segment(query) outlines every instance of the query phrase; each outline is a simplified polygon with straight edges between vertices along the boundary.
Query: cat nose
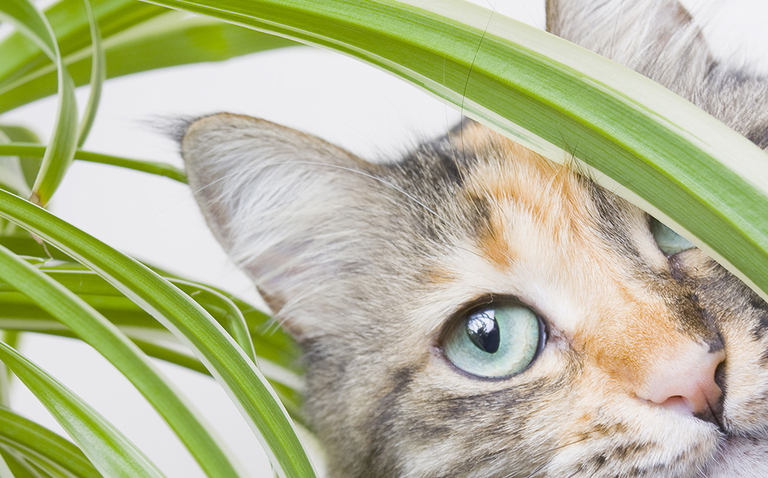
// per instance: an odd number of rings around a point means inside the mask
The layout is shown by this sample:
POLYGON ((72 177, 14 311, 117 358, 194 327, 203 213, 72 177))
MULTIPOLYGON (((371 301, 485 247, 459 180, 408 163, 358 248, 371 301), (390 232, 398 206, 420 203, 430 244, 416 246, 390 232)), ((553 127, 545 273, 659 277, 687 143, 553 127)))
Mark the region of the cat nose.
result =
POLYGON ((636 392, 637 397, 683 413, 695 415, 706 414, 717 405, 722 393, 715 381, 715 373, 718 366, 725 358, 724 350, 711 352, 698 350, 691 350, 669 359, 656 362, 651 368, 636 392))

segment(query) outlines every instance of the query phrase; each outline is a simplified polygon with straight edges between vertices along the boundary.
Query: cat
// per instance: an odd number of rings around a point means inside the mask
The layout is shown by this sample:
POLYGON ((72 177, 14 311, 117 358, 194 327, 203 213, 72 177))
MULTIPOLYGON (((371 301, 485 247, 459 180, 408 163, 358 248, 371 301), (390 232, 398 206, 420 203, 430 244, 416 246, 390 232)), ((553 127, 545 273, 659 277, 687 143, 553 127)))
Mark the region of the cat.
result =
MULTIPOLYGON (((768 304, 692 244, 637 208, 566 165, 558 165, 468 119, 439 139, 422 144, 399 161, 374 165, 318 138, 260 119, 223 113, 186 123, 181 146, 192 190, 213 233, 237 264, 247 272, 279 320, 303 348, 307 383, 305 408, 309 423, 327 449, 329 477, 768 477, 768 304)), ((746 70, 733 70, 713 60, 700 31, 685 9, 674 0, 620 1, 547 0, 548 31, 630 66, 692 101, 763 148, 768 148, 768 82, 746 70)))

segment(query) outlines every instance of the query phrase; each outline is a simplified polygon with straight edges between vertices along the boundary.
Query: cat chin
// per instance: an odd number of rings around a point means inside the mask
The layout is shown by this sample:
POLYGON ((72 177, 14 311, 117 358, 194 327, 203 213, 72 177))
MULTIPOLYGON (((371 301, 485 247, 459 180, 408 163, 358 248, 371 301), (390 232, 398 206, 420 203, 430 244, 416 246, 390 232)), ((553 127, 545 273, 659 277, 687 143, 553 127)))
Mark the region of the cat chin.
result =
POLYGON ((768 476, 768 442, 763 439, 740 437, 728 437, 723 443, 718 454, 702 476, 709 478, 722 478, 761 477, 768 476))

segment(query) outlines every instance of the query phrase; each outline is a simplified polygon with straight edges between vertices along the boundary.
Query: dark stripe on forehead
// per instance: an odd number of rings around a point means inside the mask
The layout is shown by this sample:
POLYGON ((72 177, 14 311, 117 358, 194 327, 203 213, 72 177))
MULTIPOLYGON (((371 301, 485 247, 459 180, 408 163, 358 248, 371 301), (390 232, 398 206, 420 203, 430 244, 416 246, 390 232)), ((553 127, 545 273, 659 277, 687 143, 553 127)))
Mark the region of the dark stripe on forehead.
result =
POLYGON ((613 248, 627 257, 633 259, 636 264, 646 267, 626 225, 631 206, 625 201, 594 182, 590 181, 590 194, 597 213, 596 222, 600 234, 613 248))

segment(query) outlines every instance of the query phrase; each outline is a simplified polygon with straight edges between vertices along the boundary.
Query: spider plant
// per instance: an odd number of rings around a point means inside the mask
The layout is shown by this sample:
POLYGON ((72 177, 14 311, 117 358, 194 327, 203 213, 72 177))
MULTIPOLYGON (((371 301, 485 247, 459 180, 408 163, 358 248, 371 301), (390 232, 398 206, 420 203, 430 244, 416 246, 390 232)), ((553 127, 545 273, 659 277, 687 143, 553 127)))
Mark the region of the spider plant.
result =
POLYGON ((267 327, 269 316, 220 289, 178 277, 130 257, 60 219, 45 208, 74 160, 94 161, 184 181, 184 173, 170 165, 81 150, 99 107, 101 86, 108 78, 188 63, 211 61, 303 43, 337 51, 389 72, 456 106, 463 112, 558 162, 574 157, 592 175, 705 248, 764 297, 768 297, 768 221, 758 213, 768 209, 768 179, 759 165, 767 159, 757 147, 672 93, 622 67, 540 31, 460 0, 370 0, 157 0, 151 3, 128 0, 60 0, 43 13, 29 0, 3 0, 0 15, 16 29, 0 42, 0 114, 55 93, 59 104, 49 142, 41 145, 32 131, 0 120, 0 218, 0 329, 4 330, 0 359, 10 371, 0 373, 0 476, 162 476, 162 472, 115 427, 56 379, 26 358, 16 346, 19 333, 28 331, 76 338, 94 347, 126 377, 166 421, 208 476, 242 476, 234 457, 156 366, 152 356, 212 376, 241 411, 243 419, 260 439, 278 477, 310 477, 316 474, 293 424, 300 421, 300 391, 290 377, 301 373, 296 346, 283 332, 267 327), (11 372, 46 406, 69 436, 68 440, 14 412, 6 397, 11 372), (79 118, 73 89, 90 84, 88 102, 79 118), (267 375, 256 363, 272 363, 267 375), (171 336, 185 348, 168 345, 171 336), (696 174, 705 167, 713 174, 696 174))

